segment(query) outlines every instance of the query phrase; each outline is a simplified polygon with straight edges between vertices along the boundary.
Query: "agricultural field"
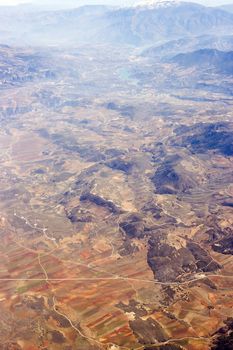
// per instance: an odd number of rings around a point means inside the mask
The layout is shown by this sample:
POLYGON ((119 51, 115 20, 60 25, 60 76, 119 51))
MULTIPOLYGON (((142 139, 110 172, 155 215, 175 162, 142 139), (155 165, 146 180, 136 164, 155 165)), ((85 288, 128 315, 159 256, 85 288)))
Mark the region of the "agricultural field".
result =
MULTIPOLYGON (((226 88, 219 92, 193 88, 202 78, 201 71, 182 66, 177 67, 177 62, 158 62, 142 55, 132 47, 112 48, 100 46, 59 49, 34 49, 2 46, 0 52, 2 70, 0 102, 0 238, 0 350, 202 350, 215 349, 220 335, 229 335, 233 328, 233 165, 233 102, 226 88)), ((225 85, 233 84, 232 76, 216 73, 209 76, 209 83, 216 87, 222 78, 225 85)))

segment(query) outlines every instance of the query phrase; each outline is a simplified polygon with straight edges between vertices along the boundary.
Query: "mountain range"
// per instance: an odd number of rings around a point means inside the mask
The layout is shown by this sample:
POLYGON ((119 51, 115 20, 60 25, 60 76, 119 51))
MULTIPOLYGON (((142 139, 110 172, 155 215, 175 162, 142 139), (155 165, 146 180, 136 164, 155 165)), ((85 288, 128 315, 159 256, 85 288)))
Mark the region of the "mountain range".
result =
POLYGON ((172 40, 178 40, 185 37, 201 36, 206 35, 216 36, 229 35, 233 35, 233 14, 221 8, 206 7, 195 3, 171 1, 151 1, 143 3, 139 3, 134 6, 129 7, 95 6, 85 6, 73 9, 53 10, 40 10, 34 11, 26 6, 18 8, 5 7, 0 9, 0 26, 1 42, 9 44, 52 45, 62 45, 69 46, 87 44, 107 44, 116 45, 149 46, 163 44, 172 40))

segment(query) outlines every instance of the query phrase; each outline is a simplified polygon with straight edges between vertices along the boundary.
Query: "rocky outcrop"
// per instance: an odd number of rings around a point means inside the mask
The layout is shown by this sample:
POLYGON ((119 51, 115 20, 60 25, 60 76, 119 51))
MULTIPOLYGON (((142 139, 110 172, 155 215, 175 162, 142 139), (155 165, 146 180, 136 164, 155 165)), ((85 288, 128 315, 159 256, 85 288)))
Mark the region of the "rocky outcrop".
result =
POLYGON ((183 147, 188 147, 192 152, 197 153, 205 153, 209 151, 214 151, 223 155, 228 156, 233 156, 233 132, 232 127, 229 123, 221 122, 217 123, 211 123, 207 124, 199 123, 194 125, 190 127, 181 127, 176 130, 177 135, 182 135, 180 142, 175 141, 173 145, 178 144, 183 147))
POLYGON ((228 318, 225 322, 225 326, 221 328, 215 333, 214 338, 213 344, 211 348, 211 350, 232 350, 233 348, 233 318, 228 318))
POLYGON ((213 250, 217 252, 222 254, 226 254, 233 255, 233 235, 226 237, 218 241, 212 245, 213 250))
POLYGON ((192 242, 188 243, 187 247, 183 247, 179 249, 177 249, 164 241, 162 237, 158 236, 149 240, 149 246, 147 258, 148 264, 154 273, 156 279, 162 282, 173 282, 183 277, 181 276, 188 273, 207 272, 212 272, 222 267, 218 263, 214 261, 208 253, 196 243, 192 242))
POLYGON ((143 238, 145 234, 145 225, 143 221, 143 216, 137 213, 134 213, 129 215, 121 222, 120 223, 120 227, 125 233, 129 238, 143 238))
POLYGON ((135 113, 135 108, 133 106, 127 105, 119 105, 114 102, 109 102, 106 106, 107 109, 119 112, 122 116, 131 118, 132 119, 135 113))
POLYGON ((175 194, 186 191, 196 186, 197 183, 193 177, 189 174, 187 172, 181 165, 174 164, 169 162, 164 162, 157 170, 152 178, 151 178, 156 188, 156 193, 163 194, 175 194))
POLYGON ((93 218, 92 214, 89 211, 78 206, 78 207, 73 208, 71 211, 67 212, 67 216, 69 220, 73 223, 83 222, 81 223, 91 222, 93 218))
POLYGON ((121 158, 116 158, 106 163, 107 166, 112 169, 115 170, 121 171, 127 174, 130 174, 131 171, 133 166, 132 162, 126 160, 121 158))
POLYGON ((206 231, 206 233, 208 236, 208 242, 211 246, 213 250, 219 253, 233 255, 233 231, 231 227, 226 227, 225 229, 221 229, 216 223, 215 225, 206 231))
MULTIPOLYGON (((182 350, 184 349, 180 346, 178 345, 168 344, 164 344, 166 345, 156 346, 156 347, 157 350, 182 350)), ((151 346, 151 347, 146 346, 144 349, 145 350, 154 350, 155 348, 155 347, 151 346)))
POLYGON ((89 192, 86 192, 80 196, 80 201, 89 201, 99 206, 107 207, 112 213, 118 214, 123 213, 122 209, 119 207, 113 202, 97 195, 93 194, 89 192))

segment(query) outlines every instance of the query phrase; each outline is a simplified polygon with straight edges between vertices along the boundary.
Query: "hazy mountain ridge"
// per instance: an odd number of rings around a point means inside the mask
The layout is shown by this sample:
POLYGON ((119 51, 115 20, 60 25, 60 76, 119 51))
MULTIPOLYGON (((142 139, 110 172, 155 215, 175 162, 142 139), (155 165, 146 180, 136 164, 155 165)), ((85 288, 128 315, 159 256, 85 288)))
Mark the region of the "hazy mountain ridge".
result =
POLYGON ((184 67, 190 67, 195 66, 199 69, 208 68, 212 68, 221 73, 233 74, 233 51, 226 52, 220 51, 216 49, 199 49, 201 50, 194 51, 190 53, 179 54, 172 58, 170 62, 176 63, 184 67))
POLYGON ((200 36, 185 37, 180 39, 174 40, 169 41, 163 44, 150 47, 142 51, 141 56, 155 59, 164 57, 165 58, 173 57, 177 54, 190 52, 204 48, 215 49, 222 51, 229 51, 233 50, 233 35, 224 35, 220 36, 216 35, 204 35, 200 36))
POLYGON ((221 6, 221 10, 222 9, 226 11, 231 12, 233 13, 233 4, 229 4, 221 6))
POLYGON ((210 34, 213 35, 219 35, 227 33, 233 34, 233 14, 218 8, 208 8, 194 3, 177 2, 173 5, 162 7, 146 6, 122 8, 117 8, 105 6, 86 6, 71 10, 27 12, 23 12, 19 14, 13 9, 4 10, 0 11, 2 41, 13 44, 20 41, 24 44, 28 43, 33 45, 54 44, 81 44, 85 43, 94 44, 96 43, 140 45, 151 45, 166 40, 173 40, 192 35, 197 36, 210 34))

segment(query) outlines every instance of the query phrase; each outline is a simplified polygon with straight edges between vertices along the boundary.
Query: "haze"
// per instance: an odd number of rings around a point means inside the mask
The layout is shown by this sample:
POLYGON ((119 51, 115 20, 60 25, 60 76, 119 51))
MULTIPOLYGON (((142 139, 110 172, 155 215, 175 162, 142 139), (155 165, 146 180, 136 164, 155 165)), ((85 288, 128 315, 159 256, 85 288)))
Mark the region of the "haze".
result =
MULTIPOLYGON (((111 0, 76 0, 78 1, 73 0, 69 0, 65 1, 61 0, 53 1, 55 0, 41 0, 43 1, 35 0, 28 1, 22 0, 0 0, 0 6, 9 6, 22 4, 31 3, 38 5, 45 5, 52 6, 50 5, 66 7, 67 6, 69 7, 70 4, 80 5, 91 4, 99 4, 120 5, 124 5, 126 4, 131 5, 136 1, 134 0, 126 0, 128 1, 122 0, 117 1, 111 0)), ((232 3, 232 0, 226 1, 228 0, 202 0, 198 1, 185 1, 188 2, 196 2, 201 3, 205 5, 212 6, 216 6, 221 5, 228 4, 232 3)))

